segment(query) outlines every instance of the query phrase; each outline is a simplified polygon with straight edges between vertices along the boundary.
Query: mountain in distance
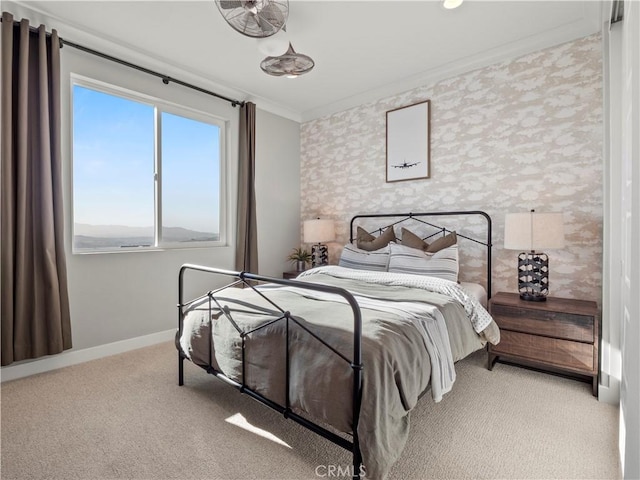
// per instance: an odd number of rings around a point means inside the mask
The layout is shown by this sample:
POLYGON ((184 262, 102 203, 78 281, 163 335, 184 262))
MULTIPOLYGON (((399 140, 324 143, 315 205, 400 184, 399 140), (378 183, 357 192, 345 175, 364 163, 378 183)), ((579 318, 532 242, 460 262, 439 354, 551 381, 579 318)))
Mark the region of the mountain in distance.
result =
POLYGON ((181 227, 163 227, 162 236, 164 241, 173 242, 196 241, 215 241, 219 240, 219 234, 208 232, 201 232, 183 228, 181 227))
MULTIPOLYGON (((74 227, 74 246, 78 249, 113 248, 140 247, 154 245, 154 227, 150 226, 144 227, 138 227, 119 225, 95 225, 76 223, 74 227)), ((219 233, 202 232, 179 227, 163 227, 163 242, 219 241, 219 233)))
POLYGON ((142 227, 137 227, 118 225, 93 225, 89 224, 75 223, 74 226, 74 234, 78 236, 101 237, 105 238, 124 237, 139 237, 154 236, 154 226, 142 227))

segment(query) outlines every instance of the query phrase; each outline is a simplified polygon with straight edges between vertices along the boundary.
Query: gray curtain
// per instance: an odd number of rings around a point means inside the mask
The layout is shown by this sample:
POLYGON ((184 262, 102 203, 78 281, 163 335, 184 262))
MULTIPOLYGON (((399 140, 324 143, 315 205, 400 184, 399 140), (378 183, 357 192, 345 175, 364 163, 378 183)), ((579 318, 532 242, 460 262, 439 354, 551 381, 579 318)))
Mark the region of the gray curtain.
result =
POLYGON ((55 29, 49 37, 43 25, 36 31, 30 31, 27 19, 14 26, 12 14, 2 13, 2 83, 1 87, 2 109, 0 173, 1 201, 0 209, 1 279, 1 364, 58 353, 72 346, 63 235, 63 207, 62 203, 60 111, 60 65, 59 40, 55 29))
POLYGON ((235 264, 236 270, 258 273, 257 229, 255 187, 255 104, 247 101, 240 109, 239 156, 238 208, 236 253, 235 264))

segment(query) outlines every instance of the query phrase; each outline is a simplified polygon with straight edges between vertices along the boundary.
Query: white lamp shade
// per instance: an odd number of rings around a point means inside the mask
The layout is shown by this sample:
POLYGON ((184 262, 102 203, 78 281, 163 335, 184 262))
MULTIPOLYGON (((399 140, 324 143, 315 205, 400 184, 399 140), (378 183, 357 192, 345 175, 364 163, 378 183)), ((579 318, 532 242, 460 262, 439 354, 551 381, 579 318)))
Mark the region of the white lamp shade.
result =
POLYGON ((504 249, 539 251, 564 247, 564 226, 562 213, 545 213, 529 212, 527 213, 510 213, 505 215, 505 226, 504 249))
POLYGON ((325 219, 315 219, 313 220, 308 220, 303 222, 303 239, 304 243, 319 243, 331 241, 335 240, 335 226, 333 220, 325 219))

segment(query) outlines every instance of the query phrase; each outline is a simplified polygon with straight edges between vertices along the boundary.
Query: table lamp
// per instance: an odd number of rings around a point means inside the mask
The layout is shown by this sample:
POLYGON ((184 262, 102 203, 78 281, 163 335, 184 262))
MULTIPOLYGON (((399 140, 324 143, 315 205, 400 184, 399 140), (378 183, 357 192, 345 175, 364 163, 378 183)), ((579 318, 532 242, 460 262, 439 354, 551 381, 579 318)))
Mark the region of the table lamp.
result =
POLYGON ((528 213, 510 213, 505 216, 504 249, 524 250, 518 257, 518 288, 521 299, 529 301, 546 301, 549 289, 549 267, 548 256, 540 251, 544 249, 555 249, 564 247, 564 226, 562 213, 537 213, 533 209, 528 213))
POLYGON ((313 243, 311 252, 312 254, 312 267, 324 265, 328 265, 328 247, 322 243, 335 240, 335 226, 333 220, 317 218, 317 219, 304 221, 303 226, 303 239, 304 243, 313 243))

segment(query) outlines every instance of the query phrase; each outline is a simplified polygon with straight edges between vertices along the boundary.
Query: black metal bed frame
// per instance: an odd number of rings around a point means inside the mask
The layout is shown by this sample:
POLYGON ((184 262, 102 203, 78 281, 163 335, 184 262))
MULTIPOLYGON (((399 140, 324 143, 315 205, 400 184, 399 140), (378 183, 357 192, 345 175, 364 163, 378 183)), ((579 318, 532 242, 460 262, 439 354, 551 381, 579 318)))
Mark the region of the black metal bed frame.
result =
POLYGON ((382 233, 383 230, 401 223, 412 220, 426 225, 436 230, 435 232, 425 238, 425 240, 440 234, 444 235, 453 231, 445 227, 439 226, 424 220, 420 217, 469 216, 478 215, 483 217, 487 223, 487 232, 486 241, 482 241, 475 239, 456 231, 456 236, 477 243, 486 247, 486 284, 487 298, 491 299, 491 273, 492 257, 491 253, 492 243, 492 222, 491 218, 486 212, 478 210, 471 210, 467 211, 437 212, 413 213, 368 214, 355 215, 350 222, 350 242, 354 242, 354 227, 357 220, 365 218, 400 218, 382 227, 375 229, 374 232, 382 233))
MULTIPOLYGON (((362 395, 362 354, 361 350, 362 328, 361 313, 357 302, 351 293, 341 288, 327 285, 305 283, 292 280, 278 279, 245 272, 238 272, 189 264, 185 264, 179 269, 178 338, 181 338, 183 330, 184 308, 192 303, 208 297, 210 312, 213 302, 233 325, 242 340, 242 369, 241 382, 232 379, 212 367, 212 335, 209 335, 209 365, 202 368, 258 401, 336 444, 352 452, 353 456, 353 479, 360 478, 360 470, 362 463, 357 431, 362 395), (321 426, 293 412, 290 405, 289 387, 290 383, 289 354, 289 322, 293 322, 334 353, 350 364, 353 374, 352 408, 353 408, 352 435, 353 441, 348 440, 321 426), (334 294, 343 297, 351 307, 353 314, 354 333, 353 338, 353 358, 349 359, 301 324, 291 312, 284 310, 268 298, 250 282, 265 282, 305 288, 311 290, 334 294), (286 321, 286 363, 285 406, 280 405, 248 387, 245 382, 245 336, 279 321, 286 321), (221 306, 215 298, 217 292, 233 286, 242 286, 251 289, 276 308, 280 316, 248 331, 242 331, 232 317, 228 308, 221 306), (192 270, 235 277, 237 281, 184 303, 184 275, 187 270, 192 270)), ((178 354, 178 382, 180 386, 184 385, 184 355, 180 348, 178 354)))
MULTIPOLYGON (((269 277, 246 272, 239 272, 191 264, 185 264, 180 268, 178 282, 178 339, 182 337, 185 308, 197 301, 208 299, 209 325, 211 329, 211 309, 217 310, 233 325, 242 342, 242 364, 241 381, 233 380, 212 366, 213 338, 209 334, 209 361, 207 366, 197 365, 256 400, 339 446, 351 452, 353 457, 352 479, 360 479, 362 471, 362 458, 359 445, 358 428, 362 394, 362 318, 358 303, 350 292, 338 287, 269 277), (291 322, 297 325, 331 351, 349 364, 353 373, 352 396, 352 442, 292 411, 290 403, 290 386, 289 327, 291 322), (265 282, 287 286, 293 286, 321 292, 334 294, 344 298, 352 309, 354 330, 352 359, 348 358, 305 327, 291 312, 286 311, 264 295, 254 284, 260 282, 265 282), (286 350, 285 363, 285 406, 277 403, 248 387, 245 382, 245 340, 247 335, 280 321, 285 322, 285 344, 286 350), (233 286, 240 286, 251 289, 273 306, 278 316, 248 331, 243 331, 234 320, 228 307, 223 307, 214 296, 219 292, 233 286), (186 302, 184 298, 184 276, 187 271, 196 271, 232 277, 236 280, 231 283, 186 302)), ((359 218, 373 218, 404 217, 390 225, 397 224, 409 219, 418 220, 445 233, 450 231, 415 217, 440 216, 483 215, 488 223, 487 243, 456 233, 459 236, 487 246, 487 293, 490 299, 491 291, 491 218, 483 211, 459 211, 426 213, 357 215, 351 219, 351 241, 353 237, 354 222, 359 218)), ((184 361, 186 357, 178 344, 178 382, 180 386, 184 385, 184 361)))

